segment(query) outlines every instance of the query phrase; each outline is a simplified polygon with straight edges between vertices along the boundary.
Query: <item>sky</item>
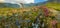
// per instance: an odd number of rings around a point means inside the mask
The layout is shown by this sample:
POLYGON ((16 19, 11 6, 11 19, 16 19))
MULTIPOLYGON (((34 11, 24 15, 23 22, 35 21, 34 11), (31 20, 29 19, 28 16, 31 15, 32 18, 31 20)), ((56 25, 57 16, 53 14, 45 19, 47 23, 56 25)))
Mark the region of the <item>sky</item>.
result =
POLYGON ((0 0, 0 2, 2 2, 6 3, 4 2, 9 3, 34 3, 43 2, 47 0, 0 0))
POLYGON ((34 3, 43 2, 48 0, 34 0, 34 3))

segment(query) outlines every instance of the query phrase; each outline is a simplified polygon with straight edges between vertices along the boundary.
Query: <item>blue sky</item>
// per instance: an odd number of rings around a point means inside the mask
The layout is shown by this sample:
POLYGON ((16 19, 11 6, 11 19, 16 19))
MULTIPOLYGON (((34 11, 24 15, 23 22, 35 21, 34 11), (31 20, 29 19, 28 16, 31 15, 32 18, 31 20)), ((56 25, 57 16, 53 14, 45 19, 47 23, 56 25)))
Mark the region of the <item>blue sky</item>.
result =
POLYGON ((34 3, 43 2, 48 0, 34 0, 34 3))

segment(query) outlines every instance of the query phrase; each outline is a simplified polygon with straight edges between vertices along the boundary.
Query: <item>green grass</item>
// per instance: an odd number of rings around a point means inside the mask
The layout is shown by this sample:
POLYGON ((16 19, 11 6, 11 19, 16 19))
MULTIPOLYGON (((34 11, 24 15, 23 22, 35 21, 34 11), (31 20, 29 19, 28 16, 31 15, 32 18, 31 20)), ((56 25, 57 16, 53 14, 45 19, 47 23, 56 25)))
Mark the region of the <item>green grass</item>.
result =
MULTIPOLYGON (((60 3, 47 3, 46 6, 51 8, 55 8, 53 9, 60 11, 60 3)), ((60 27, 60 22, 58 25, 58 28, 60 28, 59 25, 60 27)))
POLYGON ((47 3, 46 6, 49 7, 56 9, 54 10, 59 10, 60 12, 60 3, 47 3))

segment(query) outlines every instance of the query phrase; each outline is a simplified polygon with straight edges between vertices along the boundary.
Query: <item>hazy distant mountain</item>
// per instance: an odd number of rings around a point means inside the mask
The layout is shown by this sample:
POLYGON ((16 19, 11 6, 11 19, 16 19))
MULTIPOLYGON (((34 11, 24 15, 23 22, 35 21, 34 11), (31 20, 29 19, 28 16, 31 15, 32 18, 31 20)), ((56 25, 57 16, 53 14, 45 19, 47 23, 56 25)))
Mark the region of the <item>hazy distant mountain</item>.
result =
POLYGON ((60 3, 60 0, 48 0, 49 2, 56 3, 60 3))
MULTIPOLYGON (((45 5, 45 4, 50 2, 53 3, 58 3, 56 2, 60 3, 60 0, 48 0, 48 1, 36 3, 24 4, 23 5, 24 7, 28 7, 37 6, 45 5)), ((0 3, 0 8, 3 7, 14 8, 19 8, 21 7, 17 4, 5 3, 0 3)))
MULTIPOLYGON (((17 4, 5 3, 0 3, 0 8, 3 7, 14 8, 19 8, 21 7, 17 4)), ((27 4, 23 4, 24 7, 28 7, 37 6, 43 5, 47 2, 41 2, 39 3, 35 3, 27 4)))
POLYGON ((47 2, 48 1, 44 2, 41 2, 37 3, 25 4, 24 3, 24 7, 28 7, 37 6, 41 6, 46 4, 47 2))
POLYGON ((18 8, 21 7, 17 4, 5 3, 0 3, 0 8, 6 7, 11 8, 18 8))
MULTIPOLYGON (((23 5, 24 7, 28 7, 37 6, 45 5, 45 4, 50 2, 53 3, 58 2, 56 1, 60 2, 60 0, 48 0, 48 1, 36 3, 24 4, 23 5)), ((6 7, 15 8, 19 8, 21 7, 17 4, 5 3, 0 3, 0 9, 2 7, 6 7)))

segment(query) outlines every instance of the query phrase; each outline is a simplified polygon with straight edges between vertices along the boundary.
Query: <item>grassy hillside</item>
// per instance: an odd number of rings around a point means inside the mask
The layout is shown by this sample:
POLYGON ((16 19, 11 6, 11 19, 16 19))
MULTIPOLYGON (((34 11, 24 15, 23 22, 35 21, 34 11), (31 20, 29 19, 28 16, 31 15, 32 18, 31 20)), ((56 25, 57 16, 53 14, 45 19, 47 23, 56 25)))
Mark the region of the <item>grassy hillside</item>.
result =
POLYGON ((55 10, 60 10, 60 3, 47 3, 46 6, 52 8, 57 9, 55 10))
MULTIPOLYGON (((14 28, 18 26, 15 26, 15 24, 13 22, 15 22, 16 21, 16 19, 19 19, 20 20, 21 18, 19 16, 21 16, 23 20, 31 20, 33 22, 38 15, 38 14, 43 13, 43 11, 41 11, 40 7, 31 7, 31 8, 0 8, 0 19, 1 19, 1 23, 0 24, 2 23, 2 26, 0 25, 0 28, 6 24, 3 24, 4 22, 2 22, 3 21, 1 17, 1 15, 2 17, 6 17, 6 20, 5 21, 12 22, 10 25, 10 27, 14 28), (11 17, 12 21, 10 21, 10 18, 7 17, 11 17), (18 15, 17 17, 14 17, 15 16, 18 15), (14 13, 16 14, 13 16, 14 13), (14 18, 11 17, 12 15, 14 18), (13 26, 12 26, 12 23, 13 23, 13 26)), ((47 7, 56 9, 56 10, 60 10, 60 4, 57 4, 57 3, 48 3, 46 4, 47 7)), ((48 23, 50 24, 51 19, 50 18, 47 19, 48 23)), ((56 13, 49 13, 49 15, 52 15, 56 13)), ((58 28, 60 28, 59 26, 60 26, 60 23, 58 24, 58 28)), ((23 28, 26 24, 23 26, 23 24, 24 22, 22 24, 23 28)), ((52 27, 50 25, 48 26, 50 28, 52 27)), ((42 18, 44 15, 41 15, 42 18)), ((52 10, 52 9, 51 10, 52 10)), ((44 18, 45 19, 45 18, 44 18)), ((5 22, 6 23, 6 22, 5 22)))

